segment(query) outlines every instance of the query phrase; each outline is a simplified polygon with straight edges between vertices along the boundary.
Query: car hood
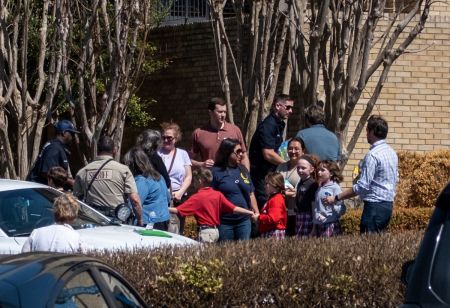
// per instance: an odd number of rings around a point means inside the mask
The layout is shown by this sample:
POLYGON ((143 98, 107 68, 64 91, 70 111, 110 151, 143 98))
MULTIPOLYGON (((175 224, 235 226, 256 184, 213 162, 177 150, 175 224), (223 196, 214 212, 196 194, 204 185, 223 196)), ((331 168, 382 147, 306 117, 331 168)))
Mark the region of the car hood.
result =
POLYGON ((79 230, 78 231, 81 235, 81 239, 86 245, 88 249, 129 249, 146 247, 147 248, 153 248, 167 245, 180 246, 198 244, 198 242, 186 237, 167 232, 162 232, 171 237, 155 236, 144 236, 139 234, 138 231, 146 230, 144 228, 126 225, 116 226, 112 225, 110 226, 97 227, 79 230))
MULTIPOLYGON (((109 225, 77 230, 80 233, 82 241, 88 250, 114 250, 118 249, 123 250, 131 250, 135 248, 154 248, 164 246, 180 246, 195 245, 199 244, 198 242, 183 236, 167 232, 162 233, 171 237, 153 236, 144 236, 139 234, 138 231, 146 230, 144 228, 126 225, 109 225)), ((20 253, 23 245, 28 237, 0 237, 0 254, 13 254, 20 253)))

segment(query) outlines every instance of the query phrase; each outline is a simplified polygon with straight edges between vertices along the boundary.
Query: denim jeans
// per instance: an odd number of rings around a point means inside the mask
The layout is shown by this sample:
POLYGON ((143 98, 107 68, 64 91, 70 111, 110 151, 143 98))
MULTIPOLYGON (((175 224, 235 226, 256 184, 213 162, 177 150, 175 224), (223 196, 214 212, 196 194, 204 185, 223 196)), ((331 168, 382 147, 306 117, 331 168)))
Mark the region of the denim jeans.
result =
POLYGON ((219 228, 219 241, 245 240, 247 240, 250 238, 251 230, 251 221, 250 219, 246 219, 236 224, 223 224, 219 225, 218 230, 219 228))
POLYGON ((385 201, 378 202, 374 202, 364 201, 364 207, 361 219, 360 230, 361 233, 378 233, 386 229, 389 223, 390 219, 392 215, 392 208, 393 202, 385 201))

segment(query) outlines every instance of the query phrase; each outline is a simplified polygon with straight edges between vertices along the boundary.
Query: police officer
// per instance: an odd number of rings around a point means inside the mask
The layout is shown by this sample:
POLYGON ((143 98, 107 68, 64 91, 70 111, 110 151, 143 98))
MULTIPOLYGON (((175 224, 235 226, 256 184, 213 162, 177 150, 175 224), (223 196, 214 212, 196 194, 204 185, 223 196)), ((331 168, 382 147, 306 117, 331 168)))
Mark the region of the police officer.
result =
POLYGON ((125 203, 129 199, 134 207, 138 225, 142 225, 141 205, 135 181, 129 168, 113 159, 116 149, 112 138, 103 135, 99 140, 97 145, 98 155, 94 160, 79 171, 75 178, 75 182, 73 191, 74 195, 81 199, 105 215, 112 218, 115 217, 115 210, 118 205, 125 203))
POLYGON ((42 149, 30 172, 27 177, 28 182, 29 181, 41 183, 46 185, 48 184, 47 175, 48 171, 53 167, 58 166, 63 168, 69 175, 66 185, 72 187, 74 182, 70 172, 69 164, 70 152, 68 147, 74 138, 76 133, 80 133, 75 128, 72 122, 68 120, 60 120, 55 124, 56 138, 46 143, 42 149))

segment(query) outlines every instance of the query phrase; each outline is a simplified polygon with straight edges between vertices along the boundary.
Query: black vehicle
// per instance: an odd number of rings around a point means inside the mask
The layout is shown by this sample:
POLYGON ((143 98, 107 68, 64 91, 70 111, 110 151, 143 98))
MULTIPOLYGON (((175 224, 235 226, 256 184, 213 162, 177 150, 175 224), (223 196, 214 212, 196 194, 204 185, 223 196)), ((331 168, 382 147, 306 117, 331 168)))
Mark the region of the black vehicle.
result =
POLYGON ((28 253, 0 258, 0 307, 137 307, 146 307, 145 302, 123 277, 107 265, 95 259, 79 255, 71 255, 56 253, 28 253))
POLYGON ((402 272, 402 281, 407 284, 407 288, 404 305, 401 307, 450 307, 450 182, 443 190, 438 197, 434 211, 421 243, 416 259, 408 262, 404 264, 402 272))

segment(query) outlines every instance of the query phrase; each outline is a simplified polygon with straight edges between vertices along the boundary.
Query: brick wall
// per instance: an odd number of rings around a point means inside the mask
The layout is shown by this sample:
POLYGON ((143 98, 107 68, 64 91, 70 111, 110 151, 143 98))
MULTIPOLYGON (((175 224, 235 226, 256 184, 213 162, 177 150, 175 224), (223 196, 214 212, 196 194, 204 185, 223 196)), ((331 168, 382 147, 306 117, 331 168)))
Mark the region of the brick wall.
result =
MULTIPOLYGON (((384 115, 390 126, 388 141, 397 150, 419 151, 420 152, 446 148, 450 145, 450 0, 434 4, 425 30, 410 47, 408 53, 403 55, 397 60, 392 68, 373 113, 384 115)), ((174 120, 183 128, 184 138, 180 145, 189 148, 191 132, 208 119, 205 102, 207 98, 221 95, 220 81, 218 75, 210 22, 183 26, 162 28, 155 31, 152 36, 152 40, 158 46, 161 56, 170 59, 169 66, 148 79, 142 87, 140 95, 155 98, 158 102, 149 110, 156 119, 155 128, 161 121, 174 120)), ((342 186, 349 187, 354 166, 363 158, 369 147, 363 132, 354 150, 344 171, 345 182, 342 186)), ((350 137, 368 99, 372 83, 359 103, 350 122, 348 138, 350 137)), ((298 117, 292 117, 289 122, 288 136, 292 136, 298 130, 298 117)), ((391 16, 387 14, 382 23, 387 24, 391 16)))

